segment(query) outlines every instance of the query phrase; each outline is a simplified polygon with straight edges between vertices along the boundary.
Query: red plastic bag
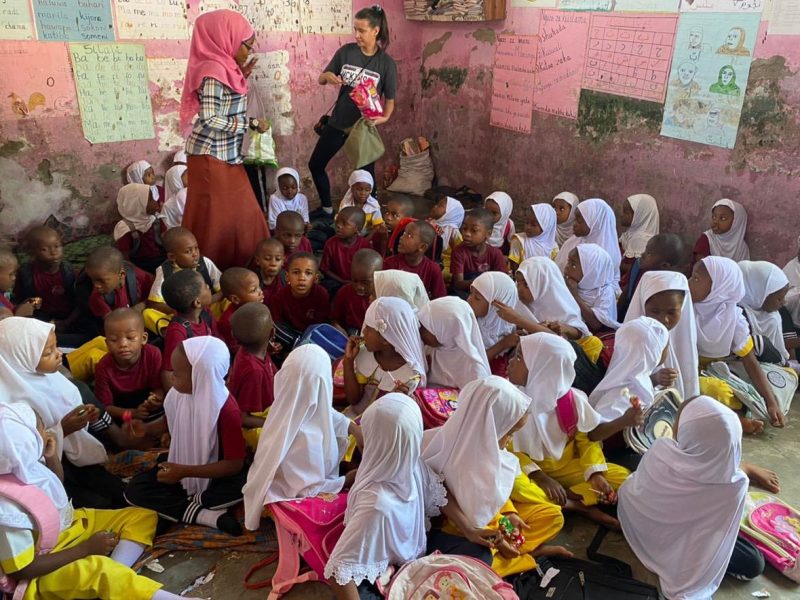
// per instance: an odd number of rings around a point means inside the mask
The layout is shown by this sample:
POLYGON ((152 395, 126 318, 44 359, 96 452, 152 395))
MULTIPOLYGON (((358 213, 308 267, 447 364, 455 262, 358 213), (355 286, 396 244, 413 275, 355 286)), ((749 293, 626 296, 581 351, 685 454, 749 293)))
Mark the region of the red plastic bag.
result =
POLYGON ((379 95, 373 83, 369 81, 358 83, 350 93, 350 97, 354 102, 364 117, 369 119, 383 116, 383 110, 379 95))

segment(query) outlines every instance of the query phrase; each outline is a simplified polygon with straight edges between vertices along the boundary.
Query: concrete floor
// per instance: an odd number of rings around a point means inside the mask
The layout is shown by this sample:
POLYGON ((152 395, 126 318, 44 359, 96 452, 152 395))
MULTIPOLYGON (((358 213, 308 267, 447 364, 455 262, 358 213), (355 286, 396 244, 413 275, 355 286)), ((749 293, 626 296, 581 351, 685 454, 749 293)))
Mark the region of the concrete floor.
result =
MULTIPOLYGON (((268 590, 245 591, 242 583, 247 569, 263 557, 246 553, 217 551, 200 551, 188 553, 184 552, 162 557, 161 562, 167 570, 158 576, 145 569, 145 573, 164 583, 167 590, 178 593, 186 588, 199 577, 215 570, 215 577, 206 584, 195 589, 186 596, 218 600, 265 600, 268 590)), ((800 401, 795 401, 785 430, 768 429, 763 436, 747 437, 744 442, 744 455, 746 460, 775 471, 780 475, 782 488, 781 498, 795 507, 800 506, 800 482, 796 457, 800 456, 800 401)), ((800 598, 800 587, 768 566, 765 574, 753 582, 740 582, 726 577, 714 600, 753 600, 752 592, 766 589, 773 600, 787 600, 800 598)), ((582 517, 568 516, 566 524, 555 542, 567 546, 579 557, 585 557, 585 549, 593 537, 596 527, 582 517)), ((620 534, 609 534, 601 549, 603 553, 617 557, 632 565, 636 578, 656 584, 656 579, 634 557, 620 534)), ((297 586, 282 598, 289 600, 331 600, 333 596, 327 587, 319 583, 310 583, 297 586)), ((274 567, 264 570, 264 577, 270 576, 274 567)))

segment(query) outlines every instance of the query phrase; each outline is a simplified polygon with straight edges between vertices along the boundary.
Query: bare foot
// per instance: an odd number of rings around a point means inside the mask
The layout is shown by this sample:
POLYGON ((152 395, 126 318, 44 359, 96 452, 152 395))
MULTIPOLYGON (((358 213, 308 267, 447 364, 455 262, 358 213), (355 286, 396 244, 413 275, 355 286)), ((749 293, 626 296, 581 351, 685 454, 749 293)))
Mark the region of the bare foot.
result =
POLYGON ((569 558, 573 558, 574 554, 566 548, 562 546, 548 545, 541 545, 530 553, 534 558, 549 557, 569 558))
POLYGON ((744 434, 749 435, 761 434, 764 430, 764 423, 761 421, 740 416, 740 420, 744 434))
POLYGON ((564 507, 565 510, 582 514, 588 518, 610 529, 617 531, 621 530, 619 521, 596 506, 587 506, 580 502, 569 500, 564 507))
POLYGON ((780 493, 780 483, 778 475, 774 472, 768 469, 749 463, 743 461, 741 465, 742 470, 747 474, 752 484, 765 490, 771 493, 780 493))

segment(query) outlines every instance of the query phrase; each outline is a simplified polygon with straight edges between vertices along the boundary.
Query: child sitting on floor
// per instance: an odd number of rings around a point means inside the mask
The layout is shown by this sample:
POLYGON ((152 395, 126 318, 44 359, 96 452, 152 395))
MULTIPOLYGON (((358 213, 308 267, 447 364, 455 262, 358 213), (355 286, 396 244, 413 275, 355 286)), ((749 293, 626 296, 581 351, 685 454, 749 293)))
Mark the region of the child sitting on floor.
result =
POLYGON ((434 240, 436 235, 432 226, 422 221, 415 221, 407 225, 399 243, 398 254, 387 259, 384 263, 384 269, 396 269, 417 274, 422 281, 428 294, 431 299, 439 298, 446 295, 446 290, 441 270, 437 264, 425 255, 426 252, 434 240))
POLYGON ((221 283, 223 295, 230 303, 221 316, 217 324, 218 335, 227 345, 233 356, 238 349, 238 344, 231 331, 231 319, 234 313, 243 305, 250 302, 256 302, 263 303, 263 292, 257 274, 251 270, 241 267, 230 267, 222 274, 221 283))
POLYGON ((526 218, 524 233, 516 233, 512 238, 508 258, 511 271, 515 272, 522 261, 533 256, 542 256, 554 259, 559 251, 556 242, 557 218, 555 210, 548 203, 540 203, 531 206, 526 218))
POLYGON ((619 283, 621 256, 616 225, 616 218, 613 210, 603 199, 593 198, 583 201, 575 210, 575 221, 573 225, 574 235, 563 244, 556 258, 559 268, 563 271, 569 258, 571 251, 579 245, 589 243, 596 244, 606 251, 611 259, 615 274, 615 284, 619 283))
POLYGON ((556 195, 552 201, 552 205, 556 212, 557 218, 557 225, 556 242, 560 248, 568 239, 574 235, 573 228, 575 217, 575 209, 580 201, 576 194, 565 191, 556 195))
POLYGON ((156 185, 157 178, 154 170, 151 164, 145 160, 140 160, 131 164, 126 170, 126 179, 128 184, 146 184, 150 189, 153 200, 159 203, 163 203, 165 199, 162 187, 156 185))
POLYGON ((300 192, 300 182, 299 175, 295 169, 285 167, 278 170, 275 178, 276 190, 269 198, 268 217, 268 224, 271 231, 275 230, 278 215, 285 211, 294 211, 302 217, 306 232, 310 227, 308 201, 307 197, 300 192))
POLYGON ((352 172, 348 180, 348 190, 340 204, 339 210, 349 206, 360 207, 365 214, 365 223, 361 233, 370 241, 378 228, 383 224, 383 220, 380 206, 377 200, 372 194, 374 187, 374 181, 372 175, 366 170, 357 170, 352 172))
POLYGON ((255 451, 267 412, 274 401, 274 380, 277 370, 269 354, 274 328, 269 309, 263 304, 252 302, 241 307, 233 316, 231 320, 232 332, 240 347, 234 359, 228 380, 228 388, 238 404, 241 415, 243 432, 248 449, 255 451))
POLYGON ((617 320, 616 291, 616 270, 609 255, 599 245, 584 243, 571 250, 564 273, 567 286, 580 308, 582 318, 593 333, 617 329, 620 325, 617 320))
POLYGON ((490 236, 488 240, 489 245, 500 250, 503 255, 507 255, 509 250, 510 242, 515 232, 514 222, 510 219, 513 208, 513 202, 511 198, 507 193, 500 191, 496 191, 486 197, 483 207, 491 213, 493 225, 490 236))
POLYGON ((492 229, 492 213, 486 209, 478 208, 466 213, 461 230, 463 241, 453 252, 451 257, 450 270, 452 277, 452 287, 460 297, 466 298, 473 280, 482 273, 490 271, 507 272, 507 265, 506 260, 499 248, 488 244, 492 229))
POLYGON ((104 321, 105 336, 108 353, 97 365, 95 372, 95 395, 105 408, 109 415, 119 423, 123 421, 126 411, 132 411, 141 419, 151 418, 160 414, 164 396, 160 378, 162 359, 160 349, 147 343, 148 337, 141 313, 130 308, 113 310, 104 321))
POLYGON ((623 264, 626 272, 633 261, 642 255, 649 240, 654 236, 659 234, 659 210, 655 199, 647 194, 635 194, 627 198, 622 207, 620 224, 628 229, 621 234, 619 240, 623 255, 623 264))
POLYGON ((371 297, 375 294, 374 275, 382 269, 383 261, 379 253, 370 249, 360 249, 353 255, 351 270, 351 282, 341 288, 334 299, 331 310, 331 323, 347 335, 357 335, 362 328, 366 311, 371 301, 371 297))
POLYGON ((323 286, 318 283, 318 265, 316 257, 309 253, 298 253, 288 259, 287 270, 287 285, 278 292, 269 306, 276 328, 277 341, 287 350, 292 348, 297 339, 309 326, 327 322, 330 310, 330 302, 328 293, 323 286))
POLYGON ((103 320, 113 309, 130 307, 141 312, 147 307, 145 302, 153 283, 153 276, 124 260, 122 253, 118 249, 108 246, 101 246, 92 251, 87 258, 84 268, 85 277, 91 281, 92 290, 88 298, 88 308, 95 317, 103 320))
POLYGON ((223 341, 208 335, 185 340, 173 352, 174 384, 164 400, 165 417, 146 426, 149 433, 170 434, 169 453, 155 468, 132 478, 125 491, 125 498, 132 505, 154 510, 166 520, 213 527, 234 536, 242 535, 241 526, 227 509, 242 500, 242 487, 246 479, 246 449, 241 427, 240 411, 224 382, 230 363, 230 355, 223 341))
POLYGON ((465 211, 461 202, 434 188, 425 193, 426 197, 432 198, 434 202, 429 211, 428 220, 434 227, 442 242, 441 257, 445 279, 449 281, 451 274, 451 260, 453 251, 462 242, 461 229, 465 215, 465 211))
POLYGON ((143 184, 127 184, 120 189, 117 198, 117 208, 122 219, 115 226, 113 236, 116 245, 126 258, 144 270, 152 273, 165 259, 162 237, 167 229, 165 223, 157 214, 161 206, 152 198, 149 187, 143 184))
POLYGON ((340 209, 335 219, 335 236, 326 241, 320 265, 320 270, 325 277, 324 284, 330 295, 334 296, 341 286, 351 282, 351 267, 355 253, 362 249, 367 249, 371 248, 369 241, 359 235, 365 221, 364 212, 359 208, 353 206, 340 209))
POLYGON ((696 242, 693 249, 692 264, 707 256, 720 256, 736 261, 749 260, 750 256, 749 248, 745 240, 748 219, 747 212, 741 204, 729 199, 722 199, 713 204, 711 218, 711 228, 703 233, 696 242))
POLYGON ((790 288, 790 283, 784 272, 774 264, 764 261, 739 261, 739 266, 742 271, 745 293, 740 305, 743 309, 756 345, 758 362, 787 366, 790 355, 784 338, 783 325, 779 310, 785 303, 785 299, 790 288))
POLYGON ((375 298, 388 297, 399 297, 409 303, 416 313, 430 303, 428 295, 419 276, 415 274, 394 269, 378 271, 374 275, 374 291, 375 298))
POLYGON ((296 253, 313 253, 312 244, 304 234, 304 226, 303 217, 295 211, 284 211, 277 216, 274 237, 282 243, 284 251, 284 268, 288 268, 288 260, 296 253))
POLYGON ((19 269, 19 263, 14 253, 9 250, 0 248, 0 308, 9 312, 6 316, 15 315, 22 317, 29 317, 33 316, 35 311, 40 304, 41 297, 29 297, 25 299, 16 306, 11 301, 8 296, 15 287, 17 276, 19 269))
POLYGON ((252 261, 253 268, 258 274, 264 297, 263 302, 267 307, 279 290, 286 285, 286 272, 283 267, 284 261, 284 251, 283 244, 277 239, 273 237, 261 241, 257 246, 252 261))
POLYGON ((387 257, 397 253, 397 248, 402 230, 406 224, 414 219, 415 209, 413 200, 409 197, 404 195, 397 195, 390 197, 382 212, 384 224, 385 233, 389 235, 386 247, 383 251, 384 256, 387 257))
POLYGON ((677 234, 657 234, 649 239, 641 256, 634 260, 630 268, 621 278, 620 285, 622 292, 618 300, 618 314, 619 320, 623 320, 639 283, 644 274, 651 271, 674 271, 681 272, 684 268, 687 261, 686 248, 682 239, 677 234))

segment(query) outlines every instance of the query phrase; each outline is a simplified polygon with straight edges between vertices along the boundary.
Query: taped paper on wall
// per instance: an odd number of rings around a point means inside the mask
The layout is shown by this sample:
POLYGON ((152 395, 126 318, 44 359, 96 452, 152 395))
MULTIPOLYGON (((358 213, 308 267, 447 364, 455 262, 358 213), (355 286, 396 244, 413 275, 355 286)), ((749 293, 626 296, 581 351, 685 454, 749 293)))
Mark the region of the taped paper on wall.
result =
POLYGON ((115 0, 118 39, 168 39, 185 40, 189 38, 189 29, 186 2, 182 0, 115 0))
POLYGON ((0 39, 7 40, 28 40, 33 39, 33 24, 30 11, 29 0, 3 0, 0 4, 0 39))
POLYGON ((524 133, 530 133, 532 116, 538 36, 523 36, 499 34, 495 48, 495 60, 490 118, 490 125, 524 133))

